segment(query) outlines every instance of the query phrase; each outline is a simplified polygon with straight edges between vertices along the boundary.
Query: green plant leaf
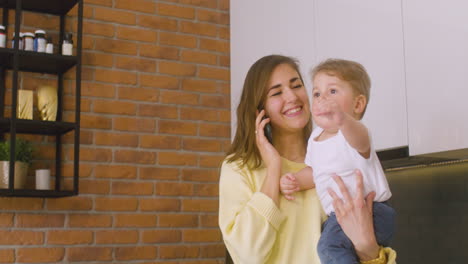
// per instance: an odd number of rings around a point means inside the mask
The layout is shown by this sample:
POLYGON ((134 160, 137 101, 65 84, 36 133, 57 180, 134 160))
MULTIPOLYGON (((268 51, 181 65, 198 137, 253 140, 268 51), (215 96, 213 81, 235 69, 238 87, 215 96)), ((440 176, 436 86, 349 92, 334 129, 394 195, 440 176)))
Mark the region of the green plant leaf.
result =
MULTIPOLYGON (((26 162, 27 163, 31 163, 33 154, 33 148, 31 142, 28 141, 23 139, 17 138, 16 140, 15 153, 16 161, 26 162)), ((10 161, 10 141, 6 141, 4 142, 0 142, 0 160, 5 161, 10 161)))

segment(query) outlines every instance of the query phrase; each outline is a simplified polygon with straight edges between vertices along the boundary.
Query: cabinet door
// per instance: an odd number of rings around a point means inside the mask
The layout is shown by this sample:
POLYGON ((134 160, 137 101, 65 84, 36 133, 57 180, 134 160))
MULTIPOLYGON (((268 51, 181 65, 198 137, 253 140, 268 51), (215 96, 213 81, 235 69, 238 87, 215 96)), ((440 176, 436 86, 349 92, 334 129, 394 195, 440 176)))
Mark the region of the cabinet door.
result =
POLYGON ((372 132, 374 145, 377 150, 404 146, 408 146, 405 85, 403 35, 402 28, 401 1, 351 0, 347 1, 337 0, 316 0, 315 18, 316 30, 317 62, 329 58, 340 58, 354 60, 364 65, 370 75, 372 83, 370 101, 363 121, 372 132))
POLYGON ((405 49, 407 76, 408 113, 410 154, 412 155, 464 148, 468 148, 468 33, 468 2, 463 0, 450 0, 446 1, 428 0, 413 0, 403 2, 405 49))
POLYGON ((302 72, 306 82, 306 86, 310 92, 311 87, 308 81, 308 72, 314 61, 315 55, 313 13, 313 1, 307 0, 295 0, 293 5, 292 1, 274 0, 234 0, 230 2, 230 9, 231 51, 231 107, 232 139, 234 136, 237 122, 236 111, 247 71, 254 62, 263 56, 273 54, 279 54, 296 57, 299 60, 302 72))

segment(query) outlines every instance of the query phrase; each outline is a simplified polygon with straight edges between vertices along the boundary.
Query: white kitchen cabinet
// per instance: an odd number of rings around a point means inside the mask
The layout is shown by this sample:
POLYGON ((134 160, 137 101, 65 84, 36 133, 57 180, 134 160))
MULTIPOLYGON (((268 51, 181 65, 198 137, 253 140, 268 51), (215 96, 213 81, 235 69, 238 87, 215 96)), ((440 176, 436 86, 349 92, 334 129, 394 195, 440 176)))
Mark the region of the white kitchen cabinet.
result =
POLYGON ((399 147, 408 145, 404 58, 401 6, 401 1, 356 0, 352 1, 332 0, 316 0, 315 8, 316 39, 317 59, 321 61, 327 58, 342 58, 356 61, 364 65, 370 75, 372 83, 370 101, 363 121, 372 133, 374 145, 377 150, 399 147))
POLYGON ((468 14, 468 2, 463 0, 438 1, 434 0, 403 1, 403 12, 407 86, 409 137, 409 150, 412 155, 464 148, 468 148, 468 14))

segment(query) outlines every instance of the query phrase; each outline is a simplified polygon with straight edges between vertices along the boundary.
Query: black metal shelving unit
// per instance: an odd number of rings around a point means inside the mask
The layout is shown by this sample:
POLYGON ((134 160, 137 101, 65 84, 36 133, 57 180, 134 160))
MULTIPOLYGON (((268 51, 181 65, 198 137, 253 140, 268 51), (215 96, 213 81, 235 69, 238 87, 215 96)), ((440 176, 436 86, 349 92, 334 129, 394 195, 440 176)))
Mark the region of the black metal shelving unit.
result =
POLYGON ((80 119, 81 75, 82 34, 83 14, 83 0, 49 0, 45 1, 33 0, 0 0, 0 7, 3 11, 3 24, 6 30, 5 34, 8 36, 8 10, 15 9, 15 46, 11 48, 0 48, 0 134, 9 133, 11 142, 10 154, 11 158, 9 172, 9 185, 7 189, 0 189, 0 196, 43 197, 60 197, 78 195, 80 119), (15 144, 16 134, 34 134, 55 136, 55 174, 55 186, 53 190, 14 189, 14 180, 15 144), (50 54, 19 50, 19 40, 20 24, 23 11, 27 11, 60 16, 60 26, 59 43, 62 43, 65 33, 65 18, 68 12, 78 5, 76 56, 65 56, 58 54, 50 54), (56 121, 45 121, 17 119, 17 114, 18 72, 29 72, 53 74, 57 76, 57 82, 58 104, 56 121), (62 137, 70 131, 74 131, 73 189, 64 191, 61 185, 62 147, 62 137), (62 122, 63 102, 63 75, 74 66, 76 70, 75 100, 75 122, 62 122), (12 83, 11 118, 5 118, 5 72, 10 69, 13 73, 12 83))

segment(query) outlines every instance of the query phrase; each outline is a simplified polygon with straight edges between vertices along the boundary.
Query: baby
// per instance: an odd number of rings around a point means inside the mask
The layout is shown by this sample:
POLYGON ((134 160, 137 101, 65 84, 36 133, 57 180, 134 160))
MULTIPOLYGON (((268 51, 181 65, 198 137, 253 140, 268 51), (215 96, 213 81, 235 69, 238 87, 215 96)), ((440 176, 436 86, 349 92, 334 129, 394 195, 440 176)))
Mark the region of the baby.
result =
POLYGON ((387 246, 393 235, 394 229, 395 211, 385 202, 391 197, 391 193, 386 178, 372 144, 368 130, 360 121, 364 115, 369 98, 370 84, 370 78, 362 65, 356 62, 338 59, 328 59, 314 68, 312 72, 313 89, 312 94, 312 116, 316 127, 309 138, 305 162, 309 166, 294 174, 285 174, 280 181, 280 189, 287 199, 292 200, 294 192, 315 187, 324 210, 329 216, 327 221, 323 225, 321 237, 318 246, 318 251, 322 264, 339 263, 347 264, 359 262, 352 243, 344 233, 337 221, 333 206, 333 200, 326 190, 331 189, 337 194, 341 194, 332 176, 336 174, 342 179, 352 196, 356 195, 356 184, 355 169, 362 171, 364 187, 364 198, 371 190, 376 192, 373 205, 373 217, 375 233, 378 243, 383 246, 387 246))

